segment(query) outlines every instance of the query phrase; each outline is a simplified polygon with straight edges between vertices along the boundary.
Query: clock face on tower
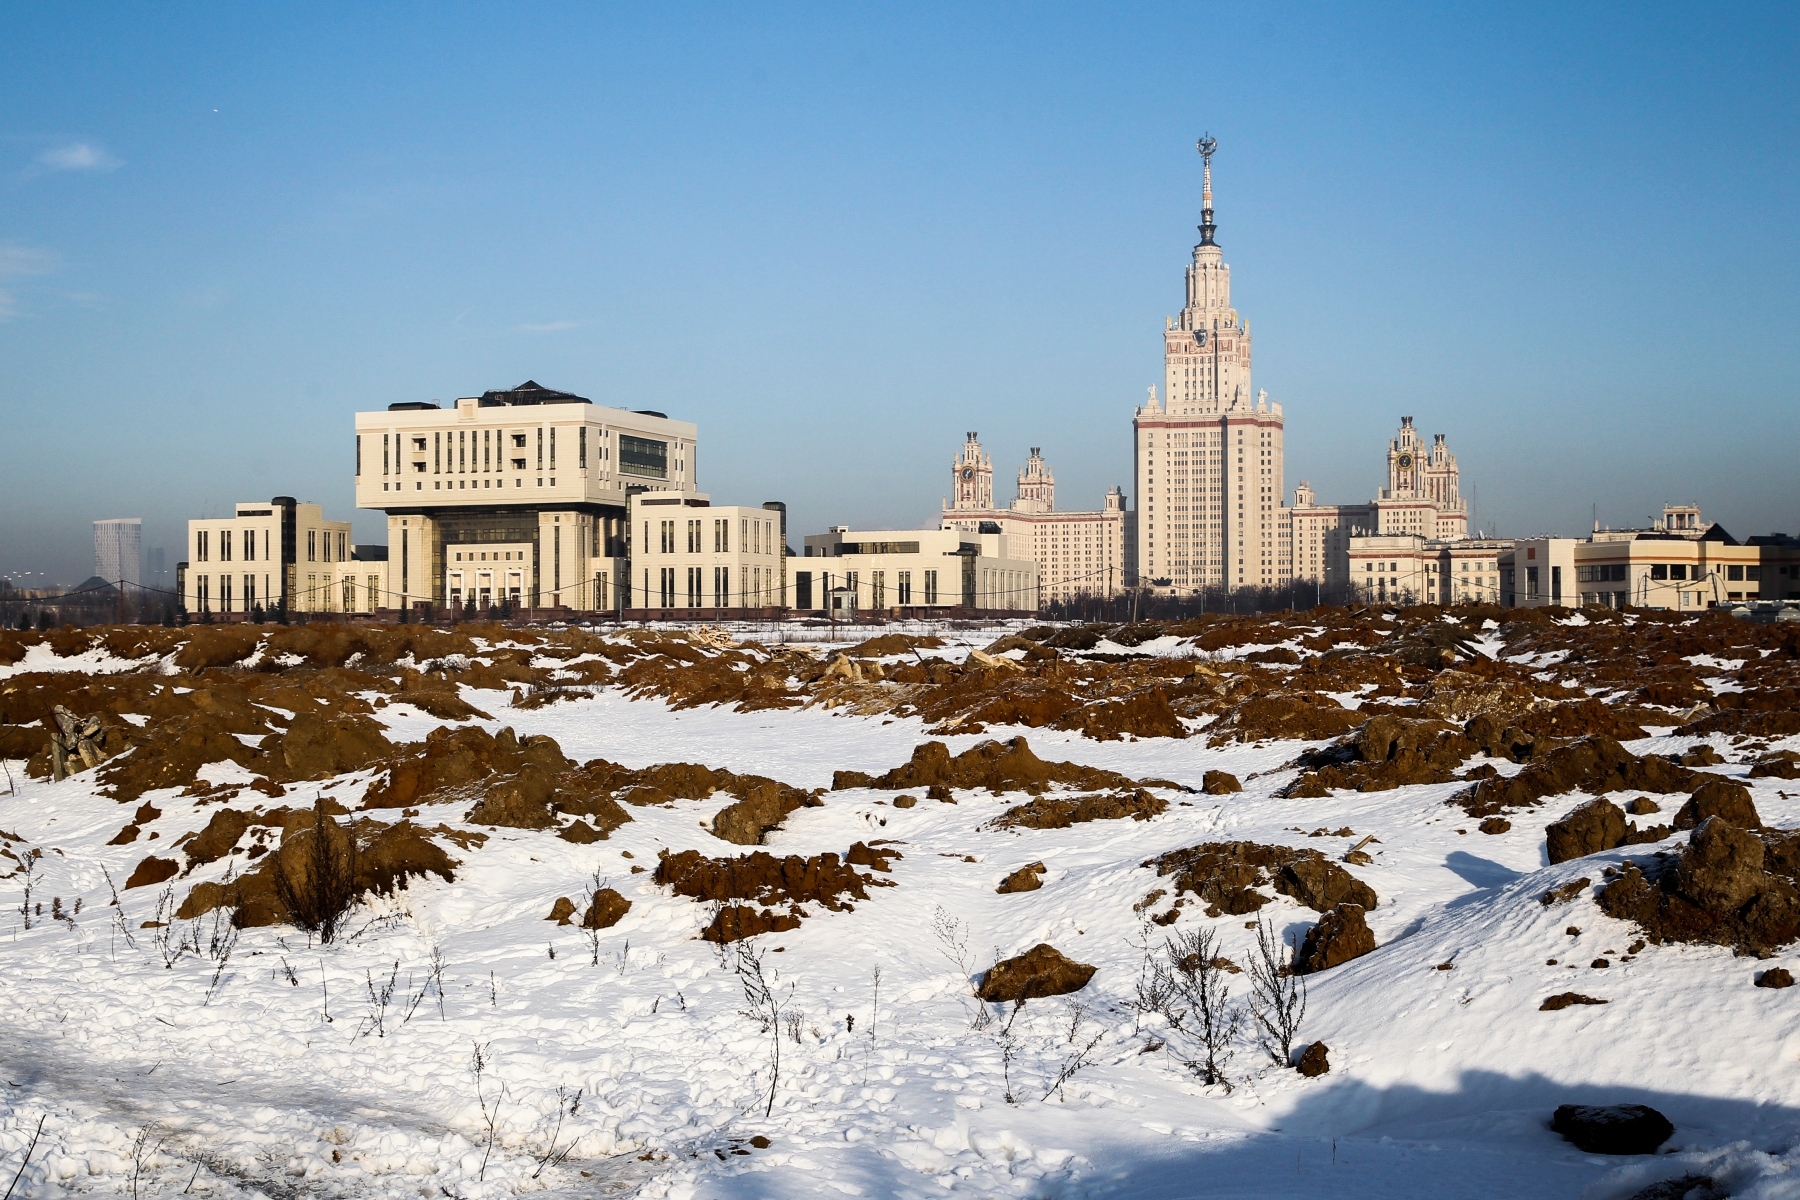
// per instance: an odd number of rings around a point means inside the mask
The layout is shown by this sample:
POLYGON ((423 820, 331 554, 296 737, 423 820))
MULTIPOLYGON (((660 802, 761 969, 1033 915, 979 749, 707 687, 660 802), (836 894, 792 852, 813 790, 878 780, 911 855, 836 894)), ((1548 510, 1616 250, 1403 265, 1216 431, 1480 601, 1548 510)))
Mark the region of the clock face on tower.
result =
POLYGON ((965 482, 973 479, 974 472, 972 467, 966 466, 962 469, 962 478, 965 482))
POLYGON ((1411 468, 1413 464, 1413 457, 1409 454, 1404 453, 1399 456, 1397 465, 1403 470, 1411 468))

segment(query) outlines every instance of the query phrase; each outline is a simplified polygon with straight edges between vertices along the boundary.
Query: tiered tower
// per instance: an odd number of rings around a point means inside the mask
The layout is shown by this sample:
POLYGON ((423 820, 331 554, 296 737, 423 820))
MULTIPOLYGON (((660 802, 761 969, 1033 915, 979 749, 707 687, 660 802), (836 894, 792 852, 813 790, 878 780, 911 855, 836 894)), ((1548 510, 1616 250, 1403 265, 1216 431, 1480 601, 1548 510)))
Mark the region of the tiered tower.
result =
POLYGON ((1140 507, 1135 516, 1135 580, 1138 585, 1179 592, 1207 587, 1282 586, 1292 577, 1287 510, 1282 507, 1284 418, 1281 407, 1251 389, 1251 329, 1230 304, 1230 270, 1216 241, 1210 161, 1217 148, 1215 140, 1206 135, 1196 144, 1203 161, 1201 237, 1186 271, 1186 303, 1179 316, 1166 321, 1164 402, 1158 403, 1154 387, 1134 418, 1134 450, 1140 507))
POLYGON ((966 440, 953 462, 952 501, 948 508, 959 511, 976 510, 986 511, 993 509, 992 470, 991 459, 984 452, 978 439, 978 433, 971 431, 966 434, 966 440))
POLYGON ((1013 506, 1017 511, 1046 513, 1054 511, 1054 476, 1041 456, 1041 447, 1032 447, 1028 461, 1017 478, 1017 498, 1013 506))

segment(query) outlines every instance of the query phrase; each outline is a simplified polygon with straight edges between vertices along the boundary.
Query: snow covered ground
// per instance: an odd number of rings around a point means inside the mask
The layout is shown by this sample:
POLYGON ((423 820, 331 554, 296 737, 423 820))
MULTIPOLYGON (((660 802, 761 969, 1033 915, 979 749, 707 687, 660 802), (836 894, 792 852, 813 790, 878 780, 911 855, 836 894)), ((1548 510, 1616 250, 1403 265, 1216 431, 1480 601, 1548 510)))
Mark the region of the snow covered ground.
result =
MULTIPOLYGON (((7 903, 0 932, 0 1187, 9 1182, 42 1125, 14 1195, 415 1196, 473 1200, 525 1192, 644 1197, 1625 1197, 1660 1178, 1728 1170, 1736 1196, 1800 1196, 1788 1151, 1800 1141, 1800 994, 1750 986, 1754 971, 1798 962, 1741 960, 1722 948, 1664 945, 1619 962, 1634 934, 1583 895, 1568 904, 1540 904, 1544 891, 1625 859, 1626 850, 1546 867, 1542 828, 1579 802, 1570 796, 1515 815, 1509 833, 1487 837, 1445 800, 1458 783, 1313 799, 1276 799, 1298 742, 1208 748, 1201 739, 1094 742, 1072 732, 995 729, 945 740, 955 753, 989 737, 1027 736, 1036 754, 1198 787, 1209 768, 1244 779, 1241 795, 1188 795, 1151 821, 1099 821, 1060 830, 994 830, 986 822, 1028 797, 967 792, 901 810, 887 791, 831 791, 767 838, 770 853, 808 855, 887 838, 904 854, 853 912, 813 912, 798 929, 757 939, 790 1019, 767 1032, 750 1016, 731 952, 697 939, 709 911, 650 882, 660 850, 739 854, 703 826, 731 797, 640 809, 604 842, 578 846, 547 832, 501 829, 465 853, 452 884, 430 877, 358 909, 348 938, 323 948, 284 926, 231 933, 215 915, 154 930, 159 887, 110 892, 146 854, 146 843, 107 845, 131 810, 96 793, 90 773, 61 783, 19 778, 0 815, 12 851, 41 848, 28 915, 21 911, 22 871, 0 881, 7 903), (1167 1030, 1130 1008, 1145 953, 1169 934, 1134 909, 1158 881, 1146 858, 1200 842, 1240 839, 1342 852, 1371 833, 1373 862, 1351 870, 1378 893, 1376 952, 1311 978, 1301 1040, 1330 1046, 1331 1073, 1310 1080, 1240 1043, 1227 1089, 1203 1086, 1162 1044, 1167 1030), (1570 1103, 1650 1103, 1678 1128, 1661 1157, 1623 1161, 1582 1153, 1546 1127, 1552 1108, 1570 1103), (1027 1003, 1011 1025, 971 997, 971 974, 1043 941, 1099 971, 1077 995, 1027 1003), (596 937, 545 920, 553 902, 599 884, 620 890, 633 908, 596 937), (1041 891, 996 895, 1004 874, 1038 860, 1048 867, 1041 891), (1543 998, 1570 989, 1609 1001, 1544 1013, 1543 998), (1096 1034, 1091 1063, 1054 1082, 1096 1034)), ((929 737, 921 721, 821 711, 678 710, 604 689, 591 698, 516 710, 507 691, 464 691, 491 729, 550 735, 577 761, 603 757, 632 767, 683 760, 825 788, 836 770, 886 771, 929 737)), ((172 790, 150 794, 163 848, 211 815, 172 790)), ((1748 779, 1766 824, 1800 825, 1794 783, 1748 779)), ((1190 906, 1175 927, 1216 926, 1228 957, 1245 963, 1254 934, 1240 917, 1206 918, 1190 906)), ((395 741, 422 739, 438 720, 398 703, 378 713, 395 741)), ((1282 897, 1261 911, 1283 931, 1303 931, 1318 915, 1282 897)), ((175 895, 246 865, 236 854, 177 880, 175 895)), ((372 771, 317 786, 354 808, 372 771)), ((1636 753, 1686 748, 1694 738, 1633 742, 1636 753)), ((461 807, 420 818, 460 826, 461 807)), ((62 669, 110 670, 100 657, 62 669)))

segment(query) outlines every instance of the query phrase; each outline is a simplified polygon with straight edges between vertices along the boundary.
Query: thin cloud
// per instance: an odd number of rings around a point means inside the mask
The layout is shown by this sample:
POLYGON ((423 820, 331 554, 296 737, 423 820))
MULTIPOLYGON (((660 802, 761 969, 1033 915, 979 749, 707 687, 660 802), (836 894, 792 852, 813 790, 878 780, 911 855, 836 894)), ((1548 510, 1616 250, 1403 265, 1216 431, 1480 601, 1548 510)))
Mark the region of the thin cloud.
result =
MULTIPOLYGON (((58 262, 56 255, 49 251, 12 242, 0 242, 0 280, 46 274, 56 269, 58 262)), ((15 292, 0 287, 0 323, 10 322, 22 315, 23 309, 15 292)))
POLYGON ((573 320, 560 320, 539 324, 522 324, 515 327, 515 332, 534 333, 550 333, 559 332, 580 327, 588 322, 573 320))
POLYGON ((58 261, 56 255, 49 251, 12 242, 0 242, 0 278, 47 274, 55 269, 58 261))
POLYGON ((39 166, 48 171, 81 171, 104 172, 113 170, 122 165, 122 161, 111 155, 101 147, 87 142, 75 142, 45 150, 37 156, 36 161, 39 166))

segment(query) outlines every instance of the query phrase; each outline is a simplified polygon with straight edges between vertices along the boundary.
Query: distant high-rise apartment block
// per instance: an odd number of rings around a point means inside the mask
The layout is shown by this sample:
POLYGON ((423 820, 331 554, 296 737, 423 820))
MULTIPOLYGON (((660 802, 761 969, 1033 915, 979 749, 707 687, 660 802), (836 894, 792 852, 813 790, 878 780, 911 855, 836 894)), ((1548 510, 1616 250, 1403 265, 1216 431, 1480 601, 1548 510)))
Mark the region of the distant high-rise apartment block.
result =
POLYGON ((94 521, 94 575, 109 583, 137 587, 142 585, 142 518, 119 518, 94 521))

